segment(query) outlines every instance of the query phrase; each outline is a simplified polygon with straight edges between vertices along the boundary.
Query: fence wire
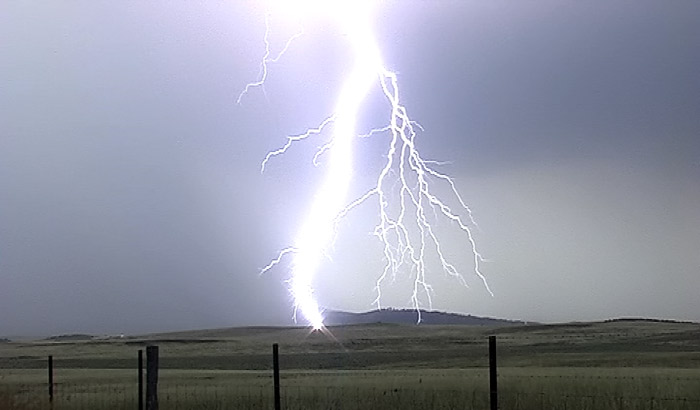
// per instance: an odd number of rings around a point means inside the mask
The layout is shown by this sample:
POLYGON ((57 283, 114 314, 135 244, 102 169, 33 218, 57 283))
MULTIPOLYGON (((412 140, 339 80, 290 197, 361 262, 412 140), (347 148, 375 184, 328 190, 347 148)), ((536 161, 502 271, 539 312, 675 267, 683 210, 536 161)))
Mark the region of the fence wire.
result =
MULTIPOLYGON (((338 410, 483 409, 490 408, 487 385, 471 385, 467 379, 462 388, 442 388, 434 386, 381 387, 348 385, 321 386, 307 385, 285 386, 281 389, 282 408, 286 410, 338 410)), ((529 377, 503 377, 504 385, 499 394, 500 410, 558 409, 567 410, 696 410, 700 408, 700 396, 684 397, 674 394, 672 388, 666 396, 643 396, 638 389, 631 388, 628 393, 611 391, 602 385, 598 390, 592 385, 577 392, 575 384, 566 389, 551 389, 547 385, 533 386, 529 377), (525 385, 516 384, 521 378, 525 385)), ((49 404, 46 384, 19 384, 3 383, 0 387, 0 410, 81 410, 85 409, 102 410, 138 409, 137 383, 108 383, 96 381, 92 383, 59 383, 55 389, 53 402, 49 404)), ((160 410, 227 409, 267 410, 273 408, 273 391, 270 384, 258 384, 238 385, 212 380, 208 383, 163 382, 159 387, 160 410)), ((639 378, 629 377, 623 380, 644 383, 648 382, 648 377, 639 378)), ((620 382, 619 378, 601 376, 595 380, 620 382)), ((695 379, 692 387, 698 390, 700 379, 695 379)), ((689 390, 681 389, 677 394, 688 394, 689 390)), ((568 383, 572 378, 563 377, 568 383)))
MULTIPOLYGON (((678 368, 626 367, 617 362, 621 354, 609 352, 610 346, 624 350, 616 341, 631 335, 622 331, 614 334, 562 335, 498 335, 498 384, 499 410, 699 410, 700 404, 700 360, 685 362, 678 368), (591 338, 605 343, 577 348, 578 343, 556 343, 569 341, 585 342, 591 338), (603 363, 610 366, 584 367, 589 363, 603 363), (549 356, 548 360, 540 361, 539 356, 549 356), (596 354, 605 354, 600 360, 596 354)), ((449 361, 442 361, 446 353, 438 349, 416 352, 405 349, 390 353, 358 350, 350 353, 281 353, 281 402, 283 410, 414 410, 489 409, 488 349, 485 339, 458 339, 460 351, 451 346, 449 361), (411 366, 411 357, 420 354, 425 368, 411 366), (461 366, 460 353, 474 366, 461 366), (388 359, 390 367, 380 370, 388 359), (404 369, 396 364, 410 363, 404 369), (461 368, 438 368, 442 365, 461 368)), ((0 410, 137 410, 139 402, 137 376, 134 359, 102 359, 107 368, 78 369, 76 363, 95 365, 103 362, 75 359, 57 360, 53 399, 50 403, 44 360, 37 356, 32 368, 7 360, 0 372, 0 410)), ((234 409, 273 410, 272 370, 262 370, 269 357, 258 352, 252 359, 242 355, 223 358, 218 356, 188 357, 189 362, 169 358, 166 350, 163 359, 171 360, 166 368, 161 368, 158 386, 159 410, 234 409), (197 370, 198 360, 208 365, 197 370), (257 370, 234 370, 252 368, 257 370)), ((683 351, 690 351, 698 357, 695 344, 681 345, 683 351)), ((660 356, 661 362, 675 359, 672 354, 660 356)), ((656 338, 665 337, 666 333, 657 333, 656 338)))

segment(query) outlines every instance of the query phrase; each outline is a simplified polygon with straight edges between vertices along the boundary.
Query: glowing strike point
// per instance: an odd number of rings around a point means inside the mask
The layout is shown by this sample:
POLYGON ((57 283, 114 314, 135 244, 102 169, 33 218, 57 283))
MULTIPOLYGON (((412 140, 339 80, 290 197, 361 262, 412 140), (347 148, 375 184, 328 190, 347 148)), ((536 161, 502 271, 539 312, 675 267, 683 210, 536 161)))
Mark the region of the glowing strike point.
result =
MULTIPOLYGON (((282 250, 276 258, 261 271, 265 272, 275 266, 289 253, 293 257, 289 284, 295 305, 295 320, 299 311, 314 329, 323 329, 323 315, 314 296, 312 281, 322 259, 334 238, 337 222, 353 209, 371 198, 377 197, 379 208, 379 222, 373 233, 381 240, 386 264, 376 283, 377 296, 375 303, 381 309, 381 285, 390 273, 394 277, 403 265, 408 265, 414 277, 413 292, 411 300, 420 320, 420 297, 424 294, 430 307, 432 290, 426 279, 425 256, 430 246, 440 262, 444 271, 457 278, 466 286, 466 280, 444 256, 440 243, 426 214, 426 210, 451 220, 466 236, 473 256, 474 272, 483 282, 487 290, 492 294, 479 267, 483 260, 477 249, 468 224, 474 224, 470 210, 460 196, 452 179, 430 167, 436 164, 421 157, 415 146, 415 127, 421 128, 410 119, 404 106, 400 104, 396 74, 385 68, 378 46, 369 24, 371 3, 362 1, 308 1, 284 1, 277 4, 305 12, 322 12, 329 17, 335 18, 354 49, 355 62, 344 83, 332 115, 325 119, 319 126, 299 135, 287 137, 287 143, 280 148, 268 153, 261 165, 262 172, 271 158, 285 153, 292 144, 321 133, 329 126, 333 128, 330 142, 322 147, 314 158, 314 164, 322 154, 327 156, 326 174, 292 247, 282 250), (387 160, 379 175, 375 186, 357 199, 348 202, 346 198, 352 177, 353 139, 360 136, 356 129, 358 111, 371 88, 378 84, 392 109, 388 125, 370 131, 365 137, 378 133, 391 133, 391 141, 386 156, 387 160), (433 193, 431 187, 437 180, 447 184, 468 217, 466 221, 433 193), (390 207, 387 184, 394 173, 398 179, 398 207, 390 207)), ((252 88, 263 85, 268 71, 267 64, 278 60, 288 49, 293 39, 299 36, 301 32, 291 38, 276 57, 271 58, 267 30, 265 36, 266 49, 261 66, 260 80, 247 85, 239 97, 238 102, 252 88)))

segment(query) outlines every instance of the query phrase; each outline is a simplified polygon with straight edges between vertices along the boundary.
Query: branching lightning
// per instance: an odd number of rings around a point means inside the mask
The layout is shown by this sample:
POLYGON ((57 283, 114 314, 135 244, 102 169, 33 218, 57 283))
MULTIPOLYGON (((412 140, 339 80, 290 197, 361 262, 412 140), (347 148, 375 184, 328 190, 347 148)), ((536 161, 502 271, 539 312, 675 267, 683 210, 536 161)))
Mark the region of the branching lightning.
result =
POLYGON ((240 104, 243 97, 251 88, 263 86, 266 80, 268 71, 268 64, 277 62, 284 54, 294 40, 303 35, 303 29, 301 29, 294 35, 289 38, 283 48, 275 57, 271 58, 271 53, 269 39, 269 16, 265 15, 265 24, 267 29, 264 37, 265 47, 265 53, 260 64, 260 73, 258 81, 247 84, 237 99, 237 104, 240 104))
MULTIPOLYGON (((314 296, 312 284, 315 273, 333 241, 338 222, 355 208, 371 200, 378 201, 379 221, 373 232, 382 244, 385 266, 376 281, 376 306, 381 308, 382 286, 388 277, 395 277, 400 270, 408 268, 414 281, 411 301, 420 322, 421 297, 425 297, 429 308, 432 304, 432 289, 427 279, 426 255, 433 251, 443 270, 466 286, 466 279, 446 257, 435 229, 427 212, 444 217, 463 232, 473 258, 473 272, 483 283, 488 293, 492 293, 481 270, 483 259, 477 248, 470 226, 476 226, 471 211, 458 191, 452 178, 436 170, 440 163, 424 159, 416 147, 416 130, 422 130, 419 124, 411 120, 400 98, 396 73, 386 68, 370 25, 372 4, 368 1, 308 1, 303 4, 324 10, 329 18, 335 18, 354 49, 355 61, 343 84, 333 113, 316 126, 299 135, 289 136, 283 146, 268 153, 261 165, 262 172, 273 157, 284 154, 293 144, 325 132, 327 128, 332 128, 330 142, 320 148, 314 157, 314 165, 324 155, 326 174, 293 245, 283 250, 261 271, 265 272, 279 264, 288 254, 292 258, 289 284, 295 305, 295 319, 298 310, 313 328, 323 328, 323 315, 314 296), (347 196, 352 177, 353 140, 358 137, 367 138, 376 134, 389 134, 390 140, 385 162, 373 187, 357 198, 347 201, 347 196), (372 86, 380 88, 390 108, 389 124, 360 135, 356 129, 358 112, 372 86), (456 212, 435 194, 435 184, 441 184, 449 188, 461 210, 456 212)), ((270 59, 269 23, 266 17, 265 48, 259 79, 247 85, 238 98, 238 103, 254 87, 264 86, 269 64, 279 60, 302 31, 291 37, 276 57, 270 59)))

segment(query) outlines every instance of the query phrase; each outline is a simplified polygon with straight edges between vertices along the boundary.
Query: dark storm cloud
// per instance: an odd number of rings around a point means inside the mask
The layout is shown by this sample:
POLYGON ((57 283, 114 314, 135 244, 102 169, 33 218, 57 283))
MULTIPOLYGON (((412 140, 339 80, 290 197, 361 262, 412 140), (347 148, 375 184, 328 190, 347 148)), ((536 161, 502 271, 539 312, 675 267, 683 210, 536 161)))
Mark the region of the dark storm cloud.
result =
POLYGON ((443 22, 443 29, 422 37, 418 31, 402 41, 408 44, 432 44, 434 55, 445 55, 444 64, 425 64, 427 46, 409 55, 401 69, 414 113, 441 142, 425 145, 440 158, 454 158, 462 186, 480 221, 482 244, 494 263, 487 268, 497 297, 490 301, 472 293, 457 304, 467 311, 511 316, 514 308, 545 320, 568 320, 572 317, 603 318, 613 315, 646 315, 697 319, 695 291, 700 285, 700 261, 694 251, 700 241, 700 118, 694 114, 700 107, 700 55, 693 39, 699 34, 695 19, 700 13, 699 5, 688 2, 669 4, 653 3, 596 2, 571 4, 533 3, 448 4, 464 12, 447 14, 427 6, 410 18, 413 23, 426 17, 443 22))
MULTIPOLYGON (((254 90, 239 107, 234 102, 245 83, 256 76, 261 54, 264 12, 256 3, 198 4, 89 2, 79 6, 20 3, 4 4, 0 17, 0 225, 0 334, 43 334, 68 331, 121 332, 263 323, 289 323, 290 311, 283 270, 258 278, 259 268, 291 241, 320 170, 307 166, 317 143, 301 146, 260 175, 258 166, 266 151, 279 146, 285 136, 327 116, 347 54, 336 49, 344 41, 327 26, 313 27, 271 71, 266 91, 254 90)), ((695 2, 388 2, 379 9, 376 25, 388 65, 399 72, 403 102, 426 129, 418 141, 426 157, 446 160, 480 222, 479 240, 491 263, 484 269, 497 295, 492 299, 475 280, 470 290, 460 289, 436 272, 436 308, 534 320, 581 320, 623 315, 648 315, 698 320, 700 217, 700 53, 698 49, 700 6, 695 2)), ((321 303, 338 309, 371 309, 373 283, 382 261, 366 235, 372 228, 372 208, 354 214, 337 246, 354 252, 337 254, 318 284, 321 303)), ((388 289, 389 303, 406 304, 406 294, 388 289)), ((382 142, 378 138, 357 149, 371 154, 382 142)))
POLYGON ((411 101, 429 98, 440 107, 439 135, 468 150, 479 167, 502 169, 505 155, 511 164, 515 162, 605 156, 610 158, 685 166, 698 164, 691 156, 700 148, 697 131, 700 127, 700 119, 691 114, 698 108, 698 94, 700 55, 696 46, 698 5, 691 2, 677 2, 672 6, 655 2, 630 3, 626 2, 591 2, 565 5, 557 2, 480 4, 453 2, 438 11, 427 5, 412 16, 411 22, 419 23, 427 15, 433 24, 442 24, 442 29, 426 36, 417 29, 401 41, 400 50, 411 50, 411 44, 422 44, 416 53, 406 52, 409 60, 401 71, 409 87, 411 101), (445 56, 440 64, 425 64, 428 45, 437 49, 432 53, 445 56), (447 13, 450 7, 461 11, 447 13))

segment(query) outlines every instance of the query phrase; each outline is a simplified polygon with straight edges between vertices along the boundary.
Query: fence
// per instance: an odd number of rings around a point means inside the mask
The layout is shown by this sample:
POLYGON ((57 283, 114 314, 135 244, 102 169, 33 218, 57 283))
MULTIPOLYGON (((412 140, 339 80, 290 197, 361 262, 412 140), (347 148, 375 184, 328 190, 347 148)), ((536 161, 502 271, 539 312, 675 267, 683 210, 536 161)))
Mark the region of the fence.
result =
POLYGON ((488 339, 488 367, 465 369, 432 369, 426 368, 375 370, 284 370, 284 354, 280 358, 278 344, 273 345, 272 371, 185 371, 159 369, 158 347, 147 346, 145 381, 142 350, 138 350, 138 371, 127 370, 56 369, 53 355, 48 358, 48 373, 42 383, 37 376, 41 370, 18 370, 0 379, 0 409, 51 409, 55 410, 86 409, 144 409, 148 410, 193 409, 333 409, 352 410, 383 409, 477 409, 528 410, 532 409, 609 410, 633 409, 638 410, 697 410, 700 406, 700 370, 616 369, 594 368, 573 370, 545 368, 498 368, 496 337, 488 339))

